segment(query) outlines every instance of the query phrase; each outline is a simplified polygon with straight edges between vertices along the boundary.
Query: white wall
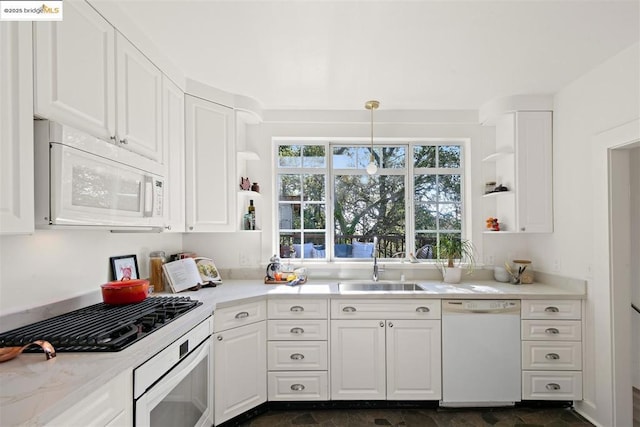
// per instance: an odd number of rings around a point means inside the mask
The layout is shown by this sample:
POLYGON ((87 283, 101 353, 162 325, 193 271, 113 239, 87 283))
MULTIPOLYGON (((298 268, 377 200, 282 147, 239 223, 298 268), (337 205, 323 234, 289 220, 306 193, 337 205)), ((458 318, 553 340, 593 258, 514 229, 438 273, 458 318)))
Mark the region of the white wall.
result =
MULTIPOLYGON (((252 180, 260 183, 261 197, 256 201, 256 210, 262 230, 258 237, 255 233, 235 233, 219 235, 197 234, 184 235, 185 249, 195 249, 212 257, 224 268, 239 267, 257 267, 259 263, 266 263, 273 254, 278 252, 273 218, 277 213, 273 204, 275 183, 272 138, 285 137, 352 138, 358 138, 368 141, 370 129, 369 117, 363 107, 362 117, 351 112, 341 116, 333 112, 310 112, 306 115, 293 111, 289 122, 285 122, 286 114, 278 113, 277 121, 248 126, 246 148, 258 152, 261 158, 260 162, 248 162, 246 173, 252 180)), ((440 112, 425 116, 422 124, 413 112, 387 111, 378 113, 375 119, 375 139, 386 138, 466 138, 470 139, 468 157, 470 172, 467 183, 472 189, 471 204, 481 210, 484 187, 480 160, 489 153, 495 136, 495 128, 477 125, 477 115, 469 116, 454 112, 440 112), (431 119, 439 123, 428 123, 431 119)), ((472 224, 472 236, 482 260, 483 245, 484 217, 475 215, 472 224)))
POLYGON ((110 264, 109 257, 130 254, 136 254, 141 277, 148 277, 148 255, 150 251, 163 250, 170 254, 182 250, 182 236, 178 234, 135 233, 117 234, 106 231, 54 230, 38 230, 33 235, 0 236, 0 316, 29 308, 56 302, 99 289, 99 285, 110 280, 110 264))
MULTIPOLYGON (((612 425, 611 366, 611 319, 609 282, 593 282, 591 271, 608 262, 606 250, 599 250, 594 244, 593 191, 592 144, 597 134, 640 117, 640 54, 640 44, 635 44, 581 77, 557 93, 554 102, 554 233, 550 235, 527 236, 528 245, 538 266, 547 271, 554 272, 554 261, 559 260, 559 274, 588 280, 588 298, 585 315, 586 325, 583 337, 587 345, 584 361, 584 402, 579 405, 581 411, 603 425, 612 425)), ((596 160, 606 163, 606 159, 596 160)))
MULTIPOLYGON (((640 147, 631 150, 630 166, 631 182, 631 258, 631 299, 637 307, 640 307, 640 199, 640 147)), ((632 385, 640 390, 640 314, 632 311, 632 326, 631 330, 632 348, 632 385)))

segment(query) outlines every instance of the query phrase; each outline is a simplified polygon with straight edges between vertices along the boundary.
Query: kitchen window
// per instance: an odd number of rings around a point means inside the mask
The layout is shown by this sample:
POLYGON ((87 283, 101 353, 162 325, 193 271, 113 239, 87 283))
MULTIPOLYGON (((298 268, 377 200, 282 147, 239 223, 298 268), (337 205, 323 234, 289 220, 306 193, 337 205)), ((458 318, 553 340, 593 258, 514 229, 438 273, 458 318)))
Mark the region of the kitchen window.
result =
POLYGON ((374 175, 368 175, 365 169, 370 160, 370 147, 362 143, 354 142, 302 141, 276 141, 276 188, 278 212, 277 227, 280 257, 285 258, 296 258, 327 261, 370 259, 373 255, 373 237, 377 236, 377 249, 379 258, 405 258, 410 251, 420 259, 433 259, 435 247, 441 234, 463 235, 463 141, 445 141, 387 142, 375 144, 373 152, 379 171, 374 175))

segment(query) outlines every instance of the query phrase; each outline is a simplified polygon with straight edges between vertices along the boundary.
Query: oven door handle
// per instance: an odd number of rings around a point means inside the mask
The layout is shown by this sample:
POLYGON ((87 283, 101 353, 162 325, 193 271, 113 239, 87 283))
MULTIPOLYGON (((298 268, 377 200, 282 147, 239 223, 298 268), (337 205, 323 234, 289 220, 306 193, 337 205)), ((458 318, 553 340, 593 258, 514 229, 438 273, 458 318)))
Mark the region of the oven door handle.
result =
MULTIPOLYGON (((211 341, 209 336, 199 346, 186 356, 173 368, 150 387, 137 399, 135 413, 136 425, 149 425, 148 418, 151 410, 169 394, 183 379, 187 377, 200 362, 208 356, 211 357, 211 341)), ((209 371, 209 375, 213 374, 209 371)))

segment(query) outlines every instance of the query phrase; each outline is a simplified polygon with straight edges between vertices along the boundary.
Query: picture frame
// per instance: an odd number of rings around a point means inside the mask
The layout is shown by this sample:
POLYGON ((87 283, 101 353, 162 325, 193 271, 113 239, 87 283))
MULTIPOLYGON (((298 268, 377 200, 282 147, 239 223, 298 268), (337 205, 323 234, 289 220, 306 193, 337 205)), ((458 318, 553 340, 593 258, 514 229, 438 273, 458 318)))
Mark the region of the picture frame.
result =
POLYGON ((139 279, 139 273, 136 255, 132 254, 130 255, 126 255, 110 257, 111 269, 113 280, 119 281, 124 280, 139 279))

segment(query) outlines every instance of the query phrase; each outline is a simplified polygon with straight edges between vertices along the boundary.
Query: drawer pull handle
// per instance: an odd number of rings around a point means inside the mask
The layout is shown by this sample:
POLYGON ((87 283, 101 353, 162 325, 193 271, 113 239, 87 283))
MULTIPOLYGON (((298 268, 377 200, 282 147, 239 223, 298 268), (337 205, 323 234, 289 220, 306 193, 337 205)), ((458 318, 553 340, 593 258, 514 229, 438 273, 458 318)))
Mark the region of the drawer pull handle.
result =
POLYGON ((305 309, 301 306, 292 306, 290 309, 291 312, 303 312, 304 310, 305 309))
POLYGON ((545 333, 553 335, 559 334, 559 330, 556 328, 547 328, 545 331, 545 333))
POLYGON ((218 341, 222 341, 223 339, 223 337, 219 335, 217 338, 218 341))
POLYGON ((293 360, 302 360, 304 359, 304 355, 299 353, 293 353, 295 354, 291 354, 290 358, 293 360))
POLYGON ((347 307, 343 307, 342 311, 345 312, 355 312, 356 310, 356 308, 352 306, 345 306, 347 307))
POLYGON ((560 356, 558 354, 554 353, 549 353, 545 355, 545 358, 548 360, 556 360, 560 359, 560 356))
POLYGON ((548 306, 550 307, 546 307, 544 311, 550 313, 555 313, 559 312, 559 311, 558 307, 552 306, 548 306))
POLYGON ((556 383, 549 383, 546 385, 546 389, 550 391, 560 390, 560 385, 556 383))
POLYGON ((303 391, 305 388, 306 387, 302 384, 294 384, 290 387, 292 391, 303 391))
POLYGON ((416 312, 423 313, 431 312, 429 311, 431 310, 427 307, 421 306, 416 308, 416 312))
POLYGON ((304 333, 304 329, 299 327, 295 327, 290 330, 290 332, 293 334, 302 334, 304 333))
POLYGON ((236 314, 235 317, 237 319, 243 319, 249 317, 249 313, 245 311, 244 311, 236 314))

